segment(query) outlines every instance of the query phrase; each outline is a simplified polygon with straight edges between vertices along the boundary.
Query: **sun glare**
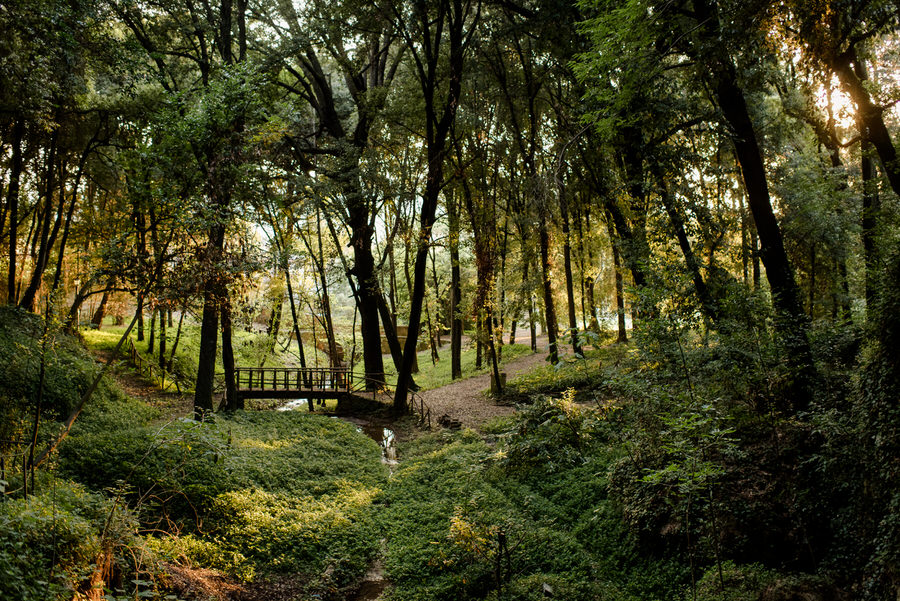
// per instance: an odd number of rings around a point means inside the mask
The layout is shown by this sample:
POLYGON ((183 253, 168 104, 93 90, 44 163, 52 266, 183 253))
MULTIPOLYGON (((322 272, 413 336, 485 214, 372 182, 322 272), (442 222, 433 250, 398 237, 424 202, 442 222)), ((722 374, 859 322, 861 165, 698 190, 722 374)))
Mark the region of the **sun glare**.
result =
POLYGON ((844 130, 855 127, 855 106, 850 96, 838 87, 832 87, 830 94, 828 89, 824 86, 820 86, 816 96, 816 105, 821 109, 828 114, 830 104, 830 113, 834 120, 836 125, 839 130, 844 130))

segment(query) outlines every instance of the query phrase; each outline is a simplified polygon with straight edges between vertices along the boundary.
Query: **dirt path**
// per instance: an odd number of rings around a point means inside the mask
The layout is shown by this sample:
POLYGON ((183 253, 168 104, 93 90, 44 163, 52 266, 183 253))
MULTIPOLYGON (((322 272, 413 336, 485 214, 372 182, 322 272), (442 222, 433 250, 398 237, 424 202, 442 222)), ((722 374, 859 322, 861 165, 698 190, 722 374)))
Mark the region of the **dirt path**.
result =
MULTIPOLYGON (((463 426, 476 429, 485 422, 495 417, 512 415, 515 411, 514 407, 496 404, 488 395, 490 384, 490 374, 482 374, 438 388, 426 391, 421 395, 430 408, 433 419, 437 419, 444 415, 461 422, 463 426)), ((507 373, 507 380, 511 381, 521 374, 527 373, 546 364, 547 348, 547 336, 538 336, 538 352, 520 357, 508 363, 501 364, 501 371, 507 373)), ((530 344, 530 340, 527 336, 517 337, 516 343, 530 344)))

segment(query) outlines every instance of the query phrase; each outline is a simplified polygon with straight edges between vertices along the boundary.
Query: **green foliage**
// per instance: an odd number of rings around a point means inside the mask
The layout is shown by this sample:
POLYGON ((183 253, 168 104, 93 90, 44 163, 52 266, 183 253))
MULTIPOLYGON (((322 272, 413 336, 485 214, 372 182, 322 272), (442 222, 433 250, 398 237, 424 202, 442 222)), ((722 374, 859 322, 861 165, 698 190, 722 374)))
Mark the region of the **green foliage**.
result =
MULTIPOLYGON (((57 423, 65 419, 75 407, 96 376, 98 367, 76 338, 62 334, 54 324, 48 329, 46 345, 41 344, 45 326, 41 318, 16 308, 3 305, 0 309, 0 384, 0 454, 7 456, 8 474, 16 471, 15 456, 20 466, 24 445, 11 444, 17 440, 23 443, 31 434, 29 428, 36 410, 39 389, 42 354, 45 366, 41 406, 42 426, 39 432, 39 445, 56 433, 57 423)), ((105 379, 100 382, 86 410, 90 412, 94 406, 101 413, 101 408, 124 401, 121 393, 105 379)), ((139 412, 146 408, 138 407, 139 412)))
POLYGON ((60 469, 95 488, 121 487, 146 528, 165 528, 178 536, 149 539, 152 547, 163 557, 219 569, 247 581, 269 572, 298 572, 317 577, 309 582, 309 591, 347 587, 363 570, 376 551, 378 538, 372 517, 373 503, 385 481, 386 469, 380 462, 378 445, 347 423, 322 416, 284 412, 241 412, 204 422, 183 420, 158 426, 148 422, 108 429, 116 419, 114 410, 85 420, 61 448, 60 469))
POLYGON ((721 567, 721 580, 719 569, 715 567, 709 568, 697 584, 697 601, 756 601, 761 598, 761 594, 773 585, 778 577, 777 573, 757 564, 744 565, 740 566, 728 560, 721 567), (721 586, 724 580, 724 588, 721 586))
POLYGON ((508 399, 523 400, 534 394, 543 394, 560 393, 568 389, 584 392, 592 391, 602 387, 611 370, 611 366, 618 367, 620 362, 630 354, 628 347, 614 345, 584 352, 586 356, 582 359, 563 360, 559 364, 540 367, 517 377, 509 383, 506 395, 508 399))
MULTIPOLYGON (((264 334, 235 329, 233 333, 233 347, 236 366, 247 366, 283 367, 294 359, 287 353, 280 351, 278 345, 273 349, 271 338, 264 334)), ((200 332, 199 325, 185 322, 173 360, 172 372, 184 383, 192 387, 196 378, 197 362, 196 358, 199 352, 200 332)), ((81 333, 88 348, 101 351, 111 351, 125 330, 124 326, 106 326, 101 330, 84 329, 81 333)), ((154 350, 156 354, 149 354, 149 337, 140 342, 135 341, 135 346, 145 359, 155 365, 158 361, 158 345, 154 350)), ((176 333, 174 328, 167 328, 167 361, 170 354, 176 333)), ((221 361, 221 357, 217 355, 216 373, 221 380, 224 370, 221 361)))
MULTIPOLYGON (((4 399, 3 409, 13 412, 1 422, 15 418, 15 412, 30 411, 37 399, 42 349, 43 321, 40 317, 15 308, 4 305, 0 310, 0 364, 6 367, 0 371, 0 398, 4 399)), ((43 409, 51 419, 62 419, 69 413, 88 386, 96 368, 75 339, 60 335, 52 326, 48 331, 45 360, 46 369, 43 396, 44 402, 43 409)))
POLYGON ((105 569, 118 585, 136 593, 140 587, 132 584, 140 567, 132 564, 137 554, 128 553, 126 547, 137 551, 141 544, 135 535, 136 520, 125 508, 117 507, 103 495, 89 492, 80 485, 51 478, 42 478, 40 492, 24 500, 19 498, 0 503, 0 583, 0 598, 27 601, 69 600, 75 591, 89 588, 90 576, 101 560, 101 553, 111 554, 111 566, 105 569))
POLYGON ((515 434, 507 436, 504 448, 504 463, 510 469, 534 468, 539 467, 547 473, 573 466, 583 462, 594 432, 601 417, 600 413, 575 403, 575 389, 569 389, 558 399, 540 396, 531 405, 521 409, 515 434))
POLYGON ((493 448, 468 431, 455 435, 441 433, 424 436, 403 446, 401 466, 388 484, 380 517, 387 540, 386 570, 395 587, 391 599, 542 599, 544 583, 565 599, 671 599, 685 578, 684 568, 673 564, 642 559, 615 506, 608 500, 605 474, 614 456, 606 445, 590 444, 592 429, 568 407, 548 402, 525 416, 518 416, 504 437, 501 448, 493 448), (555 420, 560 418, 577 425, 581 451, 572 462, 572 437, 560 441, 560 450, 553 449, 553 433, 566 426, 555 420), (529 458, 512 465, 509 458, 531 448, 540 448, 548 457, 568 459, 549 465, 529 458), (506 539, 509 564, 500 546, 500 534, 506 539), (496 576, 499 557, 501 577, 499 587, 496 576))

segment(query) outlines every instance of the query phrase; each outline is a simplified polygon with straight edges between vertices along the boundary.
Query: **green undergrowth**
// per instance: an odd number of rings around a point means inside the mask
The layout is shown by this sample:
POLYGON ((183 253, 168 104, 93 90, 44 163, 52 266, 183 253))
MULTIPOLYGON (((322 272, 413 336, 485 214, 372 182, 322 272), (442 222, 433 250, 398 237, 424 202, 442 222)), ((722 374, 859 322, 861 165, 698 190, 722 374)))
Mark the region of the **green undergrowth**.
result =
POLYGON ((491 432, 505 432, 484 439, 470 430, 454 434, 443 432, 423 436, 402 447, 402 463, 384 493, 384 507, 379 517, 387 539, 386 573, 394 584, 390 600, 496 599, 543 599, 546 588, 555 598, 572 599, 647 600, 680 598, 688 575, 684 562, 641 558, 636 539, 625 528, 618 507, 609 499, 607 472, 621 451, 608 444, 606 430, 615 427, 591 413, 590 417, 569 400, 564 407, 547 400, 538 413, 500 421, 485 428, 491 432), (543 411, 549 411, 562 420, 543 427, 543 411), (573 438, 564 435, 574 430, 573 438))
MULTIPOLYGON (((21 464, 32 435, 31 426, 39 408, 40 418, 36 454, 40 454, 60 430, 63 422, 77 406, 99 372, 99 366, 86 352, 78 339, 64 334, 54 322, 45 329, 42 317, 8 306, 0 306, 0 419, 0 453, 5 461, 7 486, 0 481, 0 491, 13 491, 21 486, 21 464)), ((87 410, 95 408, 99 411, 112 404, 124 402, 124 397, 112 381, 103 378, 91 397, 87 410)))
POLYGON ((242 412, 201 422, 182 420, 159 425, 148 420, 130 427, 110 428, 111 411, 84 421, 62 449, 59 468, 67 476, 96 489, 112 487, 123 490, 147 534, 148 545, 162 558, 220 570, 246 582, 271 573, 299 573, 307 576, 310 591, 333 591, 350 585, 362 573, 377 549, 377 535, 372 517, 373 503, 386 479, 378 445, 345 422, 320 416, 281 412, 242 412))
POLYGON ((633 361, 634 350, 625 345, 615 344, 585 351, 583 358, 575 358, 571 356, 563 356, 561 361, 554 365, 548 364, 521 375, 509 382, 504 396, 508 401, 527 400, 530 395, 560 393, 570 388, 583 392, 591 392, 605 386, 611 374, 617 373, 622 365, 633 361))
POLYGON ((139 557, 143 545, 135 534, 136 524, 133 514, 124 508, 118 507, 105 495, 91 492, 81 485, 57 479, 51 475, 41 474, 39 492, 25 498, 14 498, 0 504, 0 586, 0 598, 21 601, 45 601, 53 599, 71 599, 76 592, 88 593, 95 572, 105 574, 111 600, 115 588, 139 594, 150 590, 141 578, 145 573, 139 557))

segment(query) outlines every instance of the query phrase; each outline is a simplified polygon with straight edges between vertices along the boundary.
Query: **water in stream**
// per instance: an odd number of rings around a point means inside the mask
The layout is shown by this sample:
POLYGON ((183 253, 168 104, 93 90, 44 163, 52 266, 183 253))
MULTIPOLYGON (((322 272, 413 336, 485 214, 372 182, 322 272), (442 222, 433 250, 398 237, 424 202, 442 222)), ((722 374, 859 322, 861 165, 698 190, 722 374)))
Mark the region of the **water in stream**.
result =
POLYGON ((364 434, 379 443, 382 453, 382 461, 390 467, 393 473, 393 466, 397 465, 396 437, 393 430, 382 425, 371 422, 360 418, 350 417, 339 417, 342 419, 355 425, 358 431, 364 434))

